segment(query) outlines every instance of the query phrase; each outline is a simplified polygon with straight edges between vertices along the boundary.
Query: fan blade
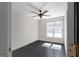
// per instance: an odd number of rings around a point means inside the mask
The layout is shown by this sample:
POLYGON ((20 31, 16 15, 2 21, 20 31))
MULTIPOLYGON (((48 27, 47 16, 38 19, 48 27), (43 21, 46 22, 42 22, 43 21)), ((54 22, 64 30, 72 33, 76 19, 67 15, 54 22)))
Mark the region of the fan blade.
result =
POLYGON ((46 9, 42 14, 44 14, 48 12, 46 9))
POLYGON ((31 16, 33 17, 37 17, 39 15, 34 15, 36 16, 31 16))
MULTIPOLYGON (((45 7, 46 3, 44 3, 39 9, 38 7, 38 12, 40 10, 45 7)), ((37 11, 37 9, 35 10, 33 11, 37 11)))
POLYGON ((48 16, 49 17, 51 15, 42 15, 44 16, 48 16))
POLYGON ((38 8, 29 3, 28 4, 29 6, 37 10, 40 10, 38 8))
POLYGON ((45 7, 46 5, 46 3, 45 3, 38 9, 41 9, 45 7))
POLYGON ((36 14, 40 14, 39 13, 35 13, 37 12, 32 11, 32 13, 36 14))

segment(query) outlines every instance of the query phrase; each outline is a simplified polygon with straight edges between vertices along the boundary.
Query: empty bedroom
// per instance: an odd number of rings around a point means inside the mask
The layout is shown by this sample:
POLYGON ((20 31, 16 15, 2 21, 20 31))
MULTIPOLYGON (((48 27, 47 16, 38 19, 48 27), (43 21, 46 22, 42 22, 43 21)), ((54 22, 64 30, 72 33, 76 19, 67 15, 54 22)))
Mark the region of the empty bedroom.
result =
POLYGON ((11 44, 12 56, 15 57, 66 57, 67 55, 67 21, 66 17, 67 13, 67 2, 12 2, 11 5, 11 44))

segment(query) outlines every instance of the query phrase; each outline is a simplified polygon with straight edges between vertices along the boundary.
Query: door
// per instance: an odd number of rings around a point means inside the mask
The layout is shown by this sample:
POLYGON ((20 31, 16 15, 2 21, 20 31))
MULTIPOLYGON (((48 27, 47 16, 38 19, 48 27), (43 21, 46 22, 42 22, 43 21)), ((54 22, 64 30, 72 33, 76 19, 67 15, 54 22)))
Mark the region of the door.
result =
POLYGON ((0 57, 5 57, 9 56, 10 52, 10 42, 11 44, 10 39, 10 25, 11 21, 10 23, 11 14, 10 16, 11 12, 10 14, 11 10, 10 12, 11 8, 11 3, 5 2, 0 2, 0 57))
POLYGON ((4 19, 3 12, 3 5, 1 4, 4 4, 0 2, 0 56, 3 56, 5 53, 5 41, 4 34, 5 36, 4 31, 4 22, 3 17, 4 19))
POLYGON ((69 2, 68 5, 67 18, 67 56, 74 57, 76 56, 76 42, 75 44, 76 40, 75 38, 76 34, 75 29, 74 30, 75 26, 74 27, 75 23, 74 25, 75 20, 74 22, 75 18, 73 17, 77 15, 74 14, 75 8, 74 10, 75 5, 74 7, 74 2, 69 2))
POLYGON ((78 58, 79 56, 79 35, 78 37, 79 33, 79 30, 78 32, 79 28, 79 2, 75 2, 74 5, 74 27, 75 25, 74 29, 75 35, 74 34, 75 38, 74 36, 75 42, 74 42, 76 45, 76 54, 78 58))

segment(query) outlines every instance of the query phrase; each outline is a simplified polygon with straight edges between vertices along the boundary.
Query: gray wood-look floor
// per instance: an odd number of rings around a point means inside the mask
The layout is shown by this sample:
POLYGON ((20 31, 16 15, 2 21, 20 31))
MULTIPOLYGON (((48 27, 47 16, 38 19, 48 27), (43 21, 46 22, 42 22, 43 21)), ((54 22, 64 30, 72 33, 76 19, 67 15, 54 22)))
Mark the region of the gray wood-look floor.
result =
MULTIPOLYGON (((63 44, 58 44, 60 45, 62 45, 62 50, 58 50, 50 48, 40 46, 44 43, 46 42, 43 41, 37 41, 35 42, 23 47, 12 52, 12 56, 15 57, 65 57, 65 49, 63 44)), ((51 43, 53 44, 57 44, 58 43, 51 43)))

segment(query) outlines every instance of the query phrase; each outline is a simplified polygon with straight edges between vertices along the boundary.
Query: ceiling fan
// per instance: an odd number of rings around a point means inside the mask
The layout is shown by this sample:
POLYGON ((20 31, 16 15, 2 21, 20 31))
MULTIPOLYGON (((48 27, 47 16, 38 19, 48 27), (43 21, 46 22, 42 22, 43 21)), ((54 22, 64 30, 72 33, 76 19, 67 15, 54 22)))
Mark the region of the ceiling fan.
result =
POLYGON ((49 11, 48 10, 44 10, 43 12, 42 8, 47 4, 44 3, 39 9, 35 6, 29 3, 28 4, 29 6, 35 9, 35 11, 31 11, 31 13, 37 14, 36 15, 32 17, 36 17, 39 16, 39 18, 43 18, 43 16, 49 16, 51 15, 47 15, 45 14, 49 11), (37 11, 38 11, 38 12, 37 13, 37 11))

